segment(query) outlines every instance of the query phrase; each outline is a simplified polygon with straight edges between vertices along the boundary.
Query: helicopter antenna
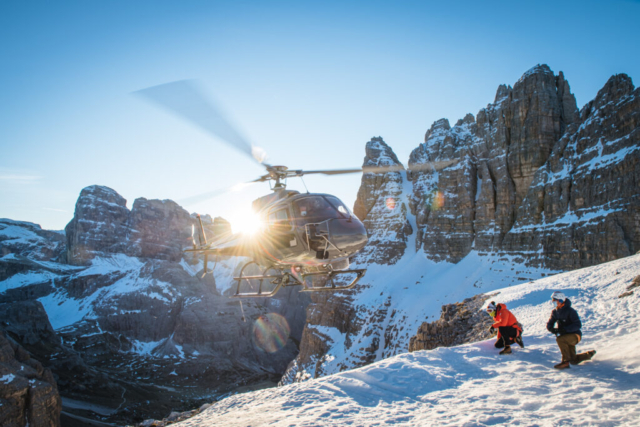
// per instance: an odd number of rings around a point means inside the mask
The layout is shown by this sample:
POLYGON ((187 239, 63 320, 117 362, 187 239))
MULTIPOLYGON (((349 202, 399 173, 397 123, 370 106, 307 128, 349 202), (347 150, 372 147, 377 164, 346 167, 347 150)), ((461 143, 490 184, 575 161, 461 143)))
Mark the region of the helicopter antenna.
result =
POLYGON ((300 178, 304 186, 307 193, 308 195, 309 193, 309 191, 304 180, 302 176, 300 176, 300 178))
POLYGON ((240 299, 240 304, 242 315, 242 321, 245 322, 246 322, 246 319, 245 314, 243 308, 242 302, 240 299))

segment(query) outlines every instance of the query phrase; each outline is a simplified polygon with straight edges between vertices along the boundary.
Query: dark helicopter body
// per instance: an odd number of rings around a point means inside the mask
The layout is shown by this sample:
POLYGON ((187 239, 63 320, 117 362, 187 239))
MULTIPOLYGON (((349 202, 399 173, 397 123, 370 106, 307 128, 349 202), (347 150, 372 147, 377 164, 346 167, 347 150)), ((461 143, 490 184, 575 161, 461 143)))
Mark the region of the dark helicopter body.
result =
POLYGON ((349 258, 365 246, 368 240, 366 230, 361 221, 336 197, 328 194, 301 194, 296 191, 282 189, 255 201, 253 208, 263 206, 258 212, 265 228, 256 237, 256 245, 253 256, 263 265, 268 265, 273 263, 310 268, 313 267, 334 270, 343 270, 349 267, 349 258))

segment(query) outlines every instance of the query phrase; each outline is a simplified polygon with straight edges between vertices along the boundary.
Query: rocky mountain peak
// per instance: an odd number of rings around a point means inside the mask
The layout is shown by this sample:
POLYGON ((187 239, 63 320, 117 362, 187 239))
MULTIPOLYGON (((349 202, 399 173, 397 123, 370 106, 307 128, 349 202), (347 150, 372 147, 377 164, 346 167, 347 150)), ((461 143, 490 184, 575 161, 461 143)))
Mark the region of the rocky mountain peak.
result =
POLYGON ((547 64, 538 64, 526 71, 516 83, 514 86, 514 90, 517 85, 523 84, 528 81, 531 82, 535 81, 539 81, 550 80, 556 78, 553 72, 547 64))
POLYGON ((433 139, 444 134, 451 129, 450 123, 445 117, 434 122, 426 133, 425 136, 425 142, 431 139, 433 139))
MULTIPOLYGON (((354 207, 354 212, 364 223, 367 228, 369 236, 369 243, 361 253, 357 256, 359 260, 368 262, 395 263, 404 253, 408 236, 413 232, 407 220, 407 207, 403 201, 403 172, 389 172, 387 173, 363 173, 362 182, 354 207)), ((401 165, 392 149, 379 136, 366 143, 366 155, 362 166, 401 165)))
POLYGON ((494 100, 494 104, 498 104, 502 101, 506 99, 509 95, 512 89, 511 86, 508 86, 503 84, 498 86, 494 100))
POLYGON ((114 190, 108 187, 99 185, 92 185, 82 189, 78 201, 85 203, 94 200, 101 202, 112 203, 126 208, 126 200, 114 190))
MULTIPOLYGON (((107 187, 95 185, 82 190, 77 202, 74 217, 66 227, 67 246, 66 251, 67 261, 74 265, 86 265, 98 254, 107 254, 120 253, 132 256, 177 261, 181 258, 183 249, 191 243, 191 226, 196 224, 196 219, 172 200, 149 200, 145 198, 139 198, 134 201, 131 211, 126 206, 126 200, 114 190, 107 187)), ((224 231, 225 227, 219 219, 217 227, 210 217, 202 222, 208 237, 213 238, 218 231, 224 231)))
MULTIPOLYGON (((451 128, 445 119, 436 121, 427 132, 425 141, 411 152, 409 167, 439 160, 456 160, 445 168, 414 168, 409 177, 414 189, 408 200, 412 214, 406 215, 416 233, 405 240, 410 244, 415 235, 416 249, 423 252, 429 260, 460 265, 420 263, 420 255, 398 258, 398 251, 385 252, 386 261, 368 247, 357 261, 368 265, 375 274, 368 274, 354 290, 317 301, 310 310, 300 354, 285 382, 317 377, 360 366, 406 349, 397 344, 402 341, 416 349, 456 344, 472 336, 481 339, 486 333, 485 318, 476 316, 487 294, 460 304, 445 306, 440 320, 425 322, 413 342, 401 330, 416 315, 412 288, 430 282, 424 293, 432 303, 439 292, 451 299, 451 289, 470 279, 465 286, 486 288, 479 269, 471 268, 467 279, 439 282, 435 277, 441 266, 459 272, 478 261, 501 275, 511 269, 513 284, 525 281, 539 267, 554 271, 584 267, 631 255, 640 249, 638 183, 640 179, 640 89, 633 90, 625 76, 614 76, 597 96, 607 102, 596 109, 594 100, 580 120, 575 101, 563 72, 556 76, 547 65, 538 65, 525 73, 513 87, 499 86, 495 102, 480 110, 474 119, 470 114, 451 128), (409 279, 415 266, 415 281, 409 279)), ((398 187, 405 174, 364 174, 358 197, 367 228, 371 234, 370 242, 388 251, 390 240, 398 240, 397 227, 404 219, 385 210, 383 201, 398 187)))
POLYGON ((126 206, 126 200, 115 191, 105 186, 93 185, 83 189, 76 203, 74 217, 65 228, 67 243, 67 261, 74 265, 82 265, 87 263, 97 251, 110 253, 117 252, 116 246, 128 236, 129 230, 128 224, 129 216, 129 211, 126 206))
POLYGON ((172 200, 148 200, 144 198, 137 198, 134 203, 130 214, 129 223, 130 230, 129 240, 133 243, 127 250, 130 255, 175 261, 179 261, 182 256, 182 249, 190 244, 191 238, 191 226, 193 220, 188 212, 172 200))
POLYGON ((625 74, 616 74, 609 78, 609 79, 597 95, 593 102, 593 107, 596 109, 600 108, 610 102, 614 102, 618 101, 624 97, 630 95, 635 89, 631 78, 625 74))
POLYGON ((469 125, 475 123, 475 119, 473 114, 469 113, 462 119, 459 119, 456 123, 455 127, 459 127, 466 124, 467 125, 469 125))
POLYGON ((372 137, 371 140, 366 143, 365 150, 366 154, 363 165, 366 166, 374 166, 395 165, 400 163, 392 149, 384 142, 383 138, 378 136, 379 137, 372 137))

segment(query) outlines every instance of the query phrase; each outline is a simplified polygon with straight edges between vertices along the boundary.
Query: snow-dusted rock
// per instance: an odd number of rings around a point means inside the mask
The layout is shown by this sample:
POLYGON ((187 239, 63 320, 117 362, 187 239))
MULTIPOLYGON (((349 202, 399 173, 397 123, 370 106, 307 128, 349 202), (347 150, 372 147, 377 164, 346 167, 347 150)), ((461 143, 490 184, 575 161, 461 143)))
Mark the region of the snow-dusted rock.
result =
POLYGON ((504 237, 514 225, 517 210, 528 191, 537 170, 547 162, 552 149, 564 134, 568 126, 576 122, 578 115, 575 100, 562 73, 556 77, 547 65, 539 65, 526 72, 513 88, 502 85, 497 90, 495 101, 479 112, 475 121, 470 114, 451 128, 446 118, 435 122, 425 137, 425 142, 412 152, 409 162, 409 167, 430 161, 457 160, 456 164, 438 172, 412 172, 414 191, 412 208, 416 214, 419 233, 417 243, 431 259, 458 262, 474 248, 483 251, 501 251, 504 237))
POLYGON ((611 77, 595 98, 580 111, 580 122, 569 127, 566 133, 554 146, 548 161, 538 169, 526 196, 518 210, 515 224, 504 239, 502 250, 518 255, 532 263, 544 264, 553 268, 569 269, 597 264, 633 254, 640 249, 640 192, 640 90, 634 88, 630 78, 623 74, 611 77))
POLYGON ((64 233, 55 231, 43 230, 39 225, 27 222, 13 220, 4 218, 0 218, 0 257, 4 257, 10 254, 25 257, 37 261, 53 261, 57 260, 63 255, 65 239, 64 233))
MULTIPOLYGON (((354 207, 354 213, 363 221, 368 233, 369 241, 366 247, 355 257, 362 262, 367 263, 393 264, 405 253, 408 237, 413 231, 407 217, 408 209, 402 197, 404 181, 403 175, 404 171, 381 173, 363 173, 362 182, 354 207)), ((380 166, 402 166, 391 148, 385 143, 381 137, 375 137, 365 144, 366 155, 364 160, 363 167, 380 166)))

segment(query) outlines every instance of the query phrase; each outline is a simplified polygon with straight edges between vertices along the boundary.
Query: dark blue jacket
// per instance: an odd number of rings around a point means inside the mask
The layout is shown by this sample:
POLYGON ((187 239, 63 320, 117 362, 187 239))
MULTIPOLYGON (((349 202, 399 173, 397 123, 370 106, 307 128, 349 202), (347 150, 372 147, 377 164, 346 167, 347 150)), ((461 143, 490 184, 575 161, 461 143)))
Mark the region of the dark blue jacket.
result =
POLYGON ((551 333, 551 331, 557 321, 558 325, 558 329, 563 330, 563 334, 575 333, 582 336, 581 329, 581 322, 578 314, 575 309, 571 308, 571 301, 567 298, 562 308, 558 309, 557 308, 552 311, 551 316, 547 324, 547 328, 551 333))

